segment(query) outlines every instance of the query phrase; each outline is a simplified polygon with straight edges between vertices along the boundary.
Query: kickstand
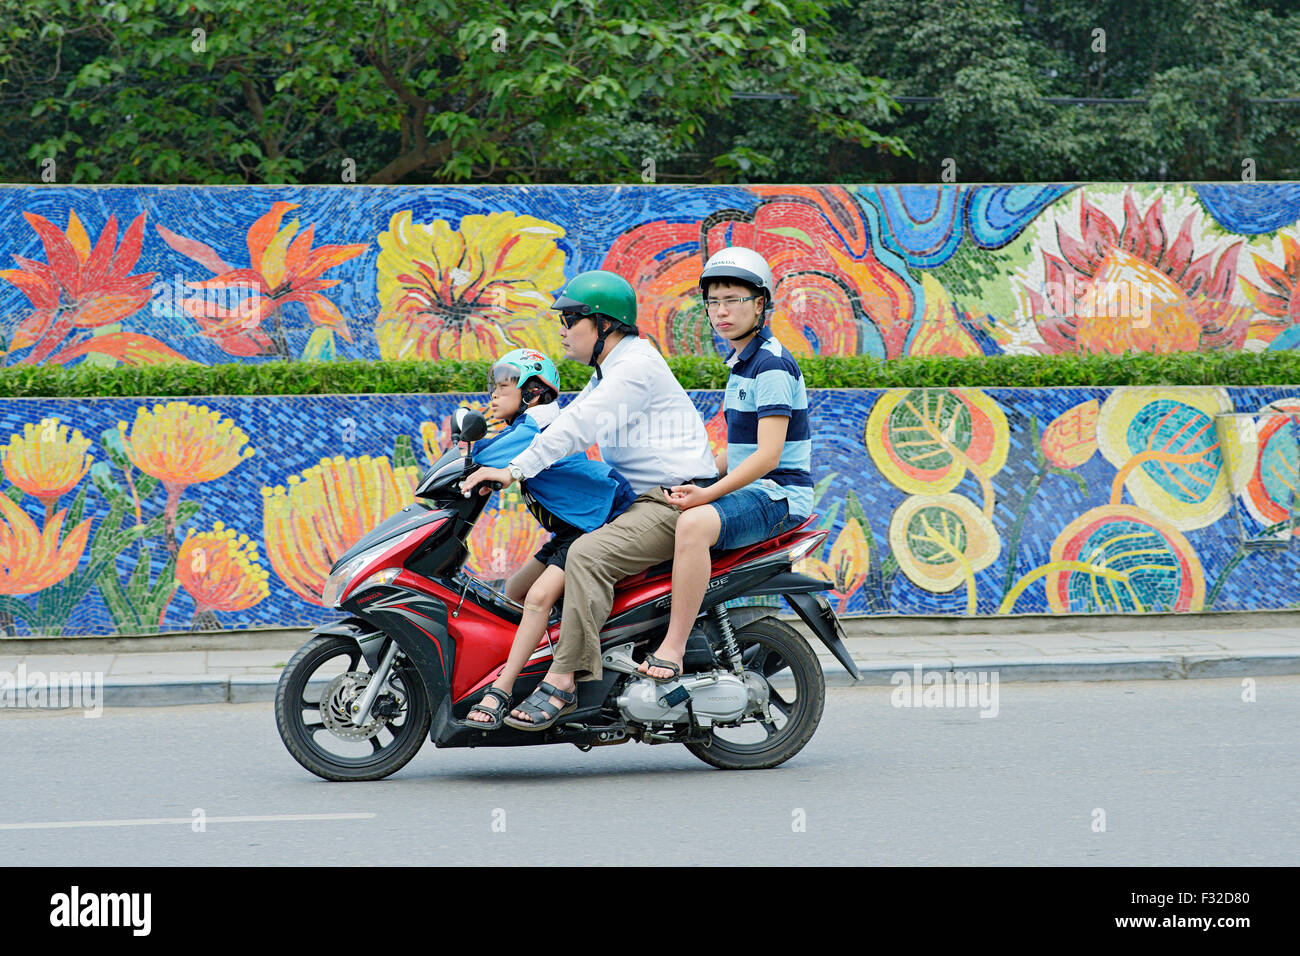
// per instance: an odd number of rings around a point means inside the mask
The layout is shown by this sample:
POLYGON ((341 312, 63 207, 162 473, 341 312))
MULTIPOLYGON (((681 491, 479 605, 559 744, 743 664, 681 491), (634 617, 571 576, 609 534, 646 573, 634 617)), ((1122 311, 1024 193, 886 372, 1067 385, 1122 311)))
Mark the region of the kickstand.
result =
POLYGON ((693 710, 693 702, 689 697, 686 702, 686 706, 689 720, 689 735, 690 739, 694 739, 700 734, 700 729, 693 710))

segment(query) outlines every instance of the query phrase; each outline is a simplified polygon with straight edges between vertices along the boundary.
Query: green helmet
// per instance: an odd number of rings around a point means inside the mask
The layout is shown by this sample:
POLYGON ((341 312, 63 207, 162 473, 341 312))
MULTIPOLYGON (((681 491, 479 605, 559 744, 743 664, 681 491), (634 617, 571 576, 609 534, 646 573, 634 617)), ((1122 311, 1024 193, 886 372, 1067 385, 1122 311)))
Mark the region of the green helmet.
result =
POLYGON ((533 394, 541 395, 544 404, 557 399, 560 389, 560 378, 554 362, 546 355, 538 351, 526 348, 513 350, 499 358, 489 370, 489 391, 500 381, 515 380, 517 385, 524 393, 526 398, 533 394), (534 385, 529 388, 530 381, 534 385))
POLYGON ((593 270, 579 274, 569 281, 552 307, 553 310, 577 312, 583 315, 604 315, 624 327, 621 331, 637 334, 637 305, 635 290, 624 278, 613 272, 602 270, 593 270))

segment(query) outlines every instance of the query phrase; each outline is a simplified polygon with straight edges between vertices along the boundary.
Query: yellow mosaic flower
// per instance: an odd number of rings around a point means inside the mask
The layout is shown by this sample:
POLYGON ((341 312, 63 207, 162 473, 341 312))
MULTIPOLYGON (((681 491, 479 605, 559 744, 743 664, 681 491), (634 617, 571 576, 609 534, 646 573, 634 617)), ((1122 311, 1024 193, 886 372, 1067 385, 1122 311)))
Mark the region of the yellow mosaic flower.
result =
POLYGON ((175 401, 148 407, 139 407, 129 435, 127 422, 119 422, 118 427, 126 453, 136 467, 168 485, 182 487, 223 477, 244 459, 255 455, 255 449, 245 447, 249 437, 234 421, 207 407, 175 401))
POLYGON ((197 614, 206 610, 235 611, 247 609, 269 596, 269 572, 260 565, 256 544, 245 534, 237 534, 218 520, 210 532, 195 533, 192 529, 180 547, 176 567, 176 578, 195 601, 197 614))
POLYGON ((555 242, 565 234, 560 226, 534 217, 507 212, 464 216, 455 231, 442 219, 429 224, 414 223, 410 209, 393 214, 387 231, 378 235, 377 286, 381 307, 376 323, 376 335, 383 360, 492 359, 513 348, 530 347, 553 355, 559 351, 558 324, 548 313, 556 290, 563 284, 564 253, 555 242))
POLYGON ((41 419, 40 424, 26 423, 22 437, 14 433, 3 453, 3 471, 8 480, 23 491, 36 497, 49 508, 63 495, 77 485, 91 467, 92 457, 86 453, 91 444, 90 440, 55 417, 41 419))
POLYGON ((287 485, 262 488, 264 511, 264 540, 268 558, 277 574, 298 595, 309 602, 321 606, 321 592, 333 564, 357 539, 413 500, 421 469, 415 466, 393 468, 387 457, 344 458, 337 455, 288 478, 287 485))

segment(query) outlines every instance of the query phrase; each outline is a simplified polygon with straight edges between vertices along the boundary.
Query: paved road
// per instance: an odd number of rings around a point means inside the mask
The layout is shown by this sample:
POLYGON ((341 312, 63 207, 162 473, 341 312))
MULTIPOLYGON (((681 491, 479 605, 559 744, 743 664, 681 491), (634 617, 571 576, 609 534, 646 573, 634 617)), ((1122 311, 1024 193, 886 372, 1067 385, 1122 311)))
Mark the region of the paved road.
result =
POLYGON ((945 864, 1296 865, 1300 860, 1300 677, 1265 677, 1256 681, 1254 702, 1244 702, 1240 679, 1001 685, 997 717, 981 718, 977 709, 894 708, 890 688, 831 689, 821 729, 802 754, 776 770, 742 773, 714 771, 678 747, 616 746, 583 754, 572 747, 439 751, 429 745, 402 771, 382 783, 330 784, 309 775, 282 749, 268 704, 109 709, 98 720, 67 713, 6 711, 0 718, 0 748, 9 758, 0 824, 138 819, 189 820, 200 807, 209 821, 203 833, 179 822, 34 830, 0 827, 0 855, 11 865, 257 864, 340 865, 582 862, 592 864, 945 864), (370 813, 365 819, 220 822, 219 817, 370 813), (1105 811, 1105 831, 1094 831, 1097 810, 1105 811))

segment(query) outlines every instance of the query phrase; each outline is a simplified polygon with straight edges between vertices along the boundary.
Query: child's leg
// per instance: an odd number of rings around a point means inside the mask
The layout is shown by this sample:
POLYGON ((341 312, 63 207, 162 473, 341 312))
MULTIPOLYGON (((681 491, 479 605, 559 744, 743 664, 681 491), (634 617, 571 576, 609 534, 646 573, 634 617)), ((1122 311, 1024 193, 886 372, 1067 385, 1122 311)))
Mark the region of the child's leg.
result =
MULTIPOLYGON (((524 611, 506 663, 501 675, 493 682, 493 686, 509 692, 513 689, 514 682, 536 648, 545 630, 550 612, 556 602, 563 593, 564 575, 562 568, 546 565, 542 572, 529 588, 524 598, 524 611)), ((478 722, 488 722, 491 717, 480 712, 472 712, 468 719, 478 722)))
MULTIPOLYGON (((654 655, 681 666, 691 627, 698 615, 711 575, 710 547, 717 542, 721 529, 721 520, 713 505, 702 505, 683 512, 677 521, 672 581, 672 603, 667 634, 654 655)), ((672 674, 669 669, 643 663, 640 670, 650 676, 668 679, 672 674)))
POLYGON ((523 603, 528 590, 541 575, 547 566, 534 557, 529 559, 518 572, 507 581, 504 590, 507 597, 511 600, 519 603, 523 603))

